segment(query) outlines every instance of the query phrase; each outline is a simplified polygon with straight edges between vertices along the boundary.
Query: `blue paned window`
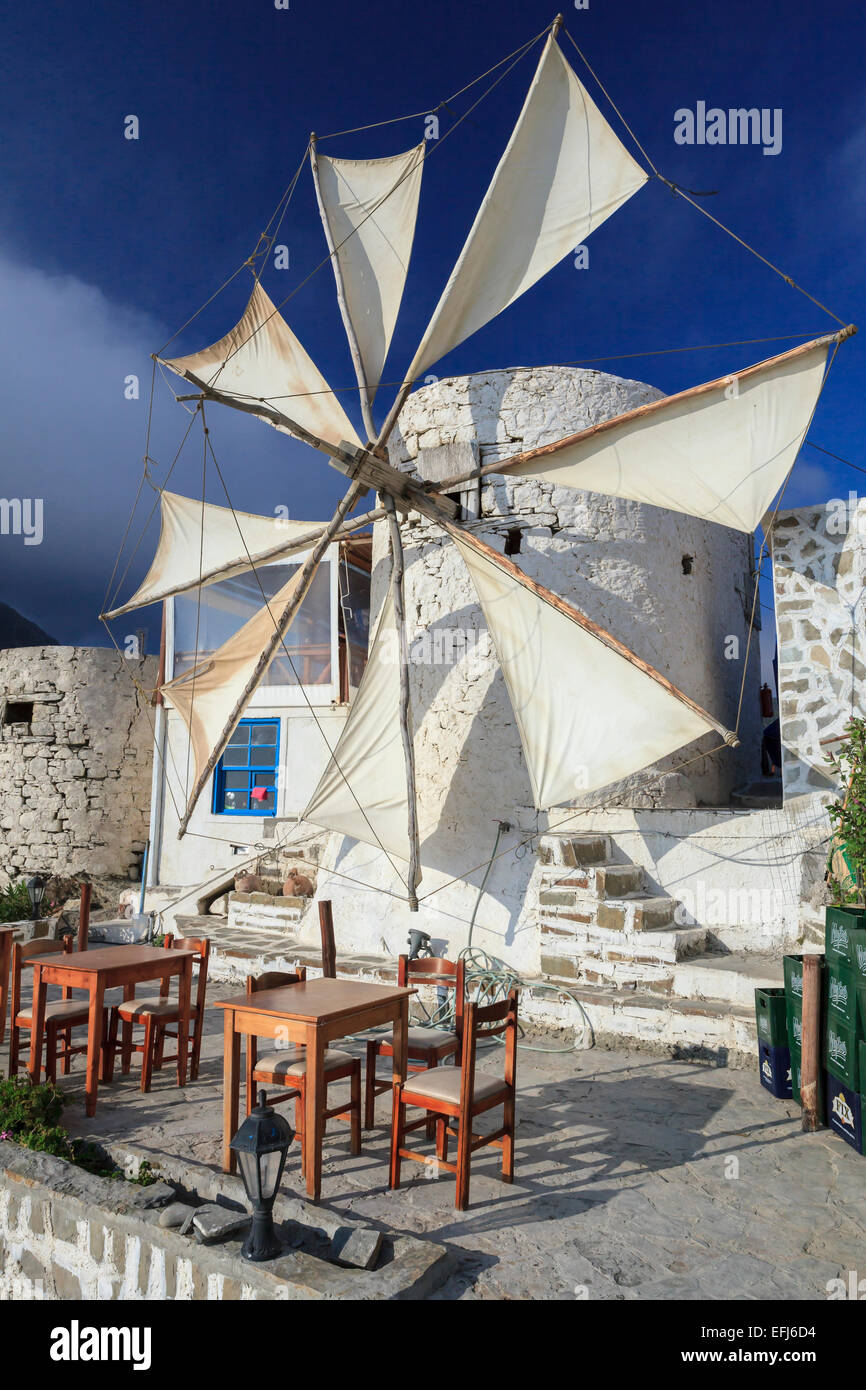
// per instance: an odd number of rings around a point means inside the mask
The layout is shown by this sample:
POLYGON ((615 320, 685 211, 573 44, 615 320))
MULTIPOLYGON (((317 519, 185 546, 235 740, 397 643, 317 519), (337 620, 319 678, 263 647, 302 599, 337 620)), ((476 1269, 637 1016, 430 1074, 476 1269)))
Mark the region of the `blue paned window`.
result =
POLYGON ((232 815, 276 816, 276 805, 279 745, 279 718, 243 719, 233 733, 215 770, 213 805, 214 813, 232 815))

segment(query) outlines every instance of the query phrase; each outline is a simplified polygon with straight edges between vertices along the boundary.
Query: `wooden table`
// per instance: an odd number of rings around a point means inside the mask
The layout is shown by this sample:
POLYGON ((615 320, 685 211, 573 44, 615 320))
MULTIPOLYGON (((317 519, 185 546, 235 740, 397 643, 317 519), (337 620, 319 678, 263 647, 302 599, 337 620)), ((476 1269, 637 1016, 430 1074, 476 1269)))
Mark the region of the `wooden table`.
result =
POLYGON ((107 989, 122 988, 124 1001, 135 998, 135 984, 148 980, 162 979, 175 974, 179 975, 179 1010, 177 1080, 180 1087, 186 1083, 188 1028, 194 951, 166 950, 145 945, 91 949, 66 955, 33 957, 33 999, 29 1074, 34 1084, 39 1082, 47 985, 52 984, 88 991, 89 999, 86 1089, 86 1115, 93 1116, 96 1108, 102 1035, 104 996, 107 989))
POLYGON ((11 954, 14 926, 2 924, 0 928, 0 1045, 4 1040, 5 1034, 9 987, 11 954))
POLYGON ((325 1102, 324 1052, 331 1041, 389 1022, 394 1027, 393 1076, 405 1081, 407 1064, 408 1002, 416 990, 345 980, 319 978, 310 981, 215 1002, 224 1012, 224 1045, 223 1168, 227 1173, 235 1170, 235 1155, 229 1144, 239 1125, 240 1039, 242 1034, 278 1038, 284 1044, 303 1044, 306 1049, 306 1068, 304 1136, 307 1195, 317 1201, 321 1191, 321 1158, 325 1102))

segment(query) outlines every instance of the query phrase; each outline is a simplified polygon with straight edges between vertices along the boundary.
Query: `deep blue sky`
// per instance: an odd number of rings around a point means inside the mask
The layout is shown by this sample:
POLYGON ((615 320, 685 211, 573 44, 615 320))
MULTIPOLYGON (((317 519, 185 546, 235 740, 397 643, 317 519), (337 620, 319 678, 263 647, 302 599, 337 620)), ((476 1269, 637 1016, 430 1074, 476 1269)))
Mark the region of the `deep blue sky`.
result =
MULTIPOLYGON (((245 258, 299 161, 311 128, 322 134, 435 106, 551 21, 554 1, 473 6, 451 0, 429 5, 292 2, 288 13, 267 0, 150 0, 145 5, 48 3, 7 8, 2 28, 0 235, 2 495, 45 498, 45 537, 41 547, 0 536, 0 595, 64 642, 106 643, 96 618, 140 476, 152 350, 157 349, 245 258), (133 371, 142 377, 141 400, 124 401, 122 380, 133 371), (124 116, 139 116, 140 140, 123 139, 124 116)), ((704 205, 846 320, 861 315, 866 171, 865 22, 857 0, 729 0, 723 7, 686 0, 590 0, 590 10, 565 9, 566 24, 663 174, 691 188, 720 190, 704 205), (783 108, 783 151, 769 158, 757 147, 677 146, 673 112, 701 100, 709 105, 783 108)), ((577 273, 568 259, 531 292, 437 367, 440 374, 498 366, 585 360, 658 349, 833 329, 832 320, 654 180, 590 239, 590 270, 577 273)), ((412 270, 385 378, 397 378, 414 350, 513 124, 540 49, 537 45, 426 166, 412 270)), ((265 511, 287 502, 293 516, 327 517, 343 483, 317 456, 253 420, 213 406, 210 423, 235 506, 265 511)), ((862 337, 843 345, 811 432, 816 442, 866 467, 860 426, 862 337)), ((333 385, 349 384, 351 371, 327 266, 291 301, 290 322, 333 385)), ((599 363, 672 391, 761 359, 790 343, 599 363)), ((302 175, 281 239, 290 244, 291 270, 266 274, 265 285, 279 301, 320 261, 324 248, 308 170, 302 175)), ((793 503, 846 494, 865 477, 806 447, 785 498, 793 503)), ((372 157, 405 149, 422 138, 422 119, 328 142, 330 153, 372 157)), ((248 285, 239 278, 174 346, 190 351, 225 332, 242 311, 248 285)), ((150 452, 168 462, 187 419, 159 384, 150 452)), ((195 495, 202 465, 197 439, 173 475, 172 486, 195 495)), ((562 48, 619 133, 620 127, 566 39, 562 48)), ((145 537, 125 590, 140 576, 154 539, 145 537)))

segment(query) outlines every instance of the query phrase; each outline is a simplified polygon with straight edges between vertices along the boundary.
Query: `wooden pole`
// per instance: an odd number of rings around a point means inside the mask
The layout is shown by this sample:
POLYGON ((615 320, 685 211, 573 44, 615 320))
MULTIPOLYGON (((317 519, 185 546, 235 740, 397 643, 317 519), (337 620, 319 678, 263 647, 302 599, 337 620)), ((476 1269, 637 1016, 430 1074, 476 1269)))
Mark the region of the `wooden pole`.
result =
POLYGON ((802 1128, 804 1132, 813 1132, 822 1126, 822 1118, 819 1113, 819 1071, 821 1046, 820 1031, 821 975, 819 954, 813 953, 803 955, 802 1045, 800 1086, 802 1113, 802 1128))
POLYGON ((178 839, 184 835, 196 803, 222 752, 224 745, 242 714, 251 695, 260 682, 295 615, 309 590, 321 559, 363 489, 361 484, 353 483, 348 490, 304 565, 297 586, 275 625, 275 629, 237 701, 204 768, 198 778, 178 830, 178 839))
POLYGON ((815 339, 752 366, 635 408, 561 439, 518 454, 436 482, 434 492, 449 492, 460 484, 494 473, 506 472, 510 469, 545 459, 565 449, 600 436, 621 425, 647 419, 693 398, 730 386, 733 381, 741 382, 766 369, 797 358, 819 347, 842 342, 857 331, 856 326, 850 325, 838 332, 815 339))
POLYGON ((337 298, 349 346, 359 390, 361 410, 368 441, 374 441, 376 433, 372 415, 370 390, 356 333, 350 316, 341 266, 321 193, 318 164, 316 135, 313 131, 310 136, 310 159, 315 192, 335 280, 337 298))
POLYGON ((92 887, 88 881, 81 884, 77 947, 80 952, 88 949, 88 940, 92 887))
POLYGON ((323 977, 332 979, 336 978, 336 953, 331 900, 321 900, 318 905, 322 950, 323 977))
POLYGON ((393 496, 382 494, 382 500, 388 515, 392 564, 391 584, 396 627, 399 642, 400 686, 399 720, 403 747, 407 788, 408 816, 408 833, 410 850, 408 884, 409 911, 418 912, 417 884, 420 878, 420 865, 414 748, 411 730, 411 721, 408 643, 405 620, 403 580, 405 567, 400 525, 393 496))

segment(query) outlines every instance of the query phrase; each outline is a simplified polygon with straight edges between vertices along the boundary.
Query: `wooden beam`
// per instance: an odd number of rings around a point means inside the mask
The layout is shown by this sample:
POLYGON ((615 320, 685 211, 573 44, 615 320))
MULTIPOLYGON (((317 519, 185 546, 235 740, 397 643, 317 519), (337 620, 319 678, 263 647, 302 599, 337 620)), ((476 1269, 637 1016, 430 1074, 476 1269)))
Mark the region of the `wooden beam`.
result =
POLYGON ((549 457, 564 449, 600 436, 621 425, 644 420, 686 400, 727 387, 734 381, 740 382, 769 367, 793 360, 821 346, 840 343, 857 332, 856 325, 849 325, 838 332, 815 339, 752 366, 635 408, 566 437, 437 482, 432 490, 438 493, 450 491, 462 483, 494 473, 506 472, 512 468, 549 457))
POLYGON ((820 956, 814 953, 803 955, 802 1043, 800 1088, 802 1112, 802 1128, 804 1132, 814 1132, 822 1125, 822 1119, 819 1112, 819 1073, 821 1046, 820 1027, 821 985, 820 956))
POLYGON ((332 979, 336 979, 336 950, 333 924, 332 905, 331 900, 321 900, 318 905, 322 951, 323 977, 332 979))
POLYGON ((256 689, 311 585, 321 559, 343 523, 346 515, 355 504, 362 490, 360 483, 353 483, 339 505, 331 521, 305 563, 301 572, 298 585, 275 625, 275 629, 237 701, 204 768, 197 780, 178 830, 178 839, 184 835, 196 803, 252 693, 256 689))
POLYGON ((489 560, 519 583, 656 682, 695 713, 707 721, 724 739, 725 743, 732 747, 740 746, 738 737, 654 668, 639 657, 604 628, 594 622, 568 602, 527 575, 511 560, 498 552, 469 530, 453 523, 442 523, 447 532, 489 560))
POLYGON ((313 131, 310 136, 310 159, 314 186, 321 219, 335 279, 337 298, 359 387, 361 409, 368 440, 374 441, 376 433, 372 415, 370 390, 355 329, 350 316, 341 266, 324 205, 319 178, 316 135, 313 131))
POLYGON ((418 912, 417 884, 420 878, 420 864, 414 748, 411 730, 411 722, 408 643, 405 618, 403 580, 405 567, 401 533, 394 500, 389 494, 383 494, 383 502, 388 515, 392 565, 391 584, 396 627, 399 643, 400 687, 399 719, 404 758, 407 788, 409 854, 408 896, 410 911, 418 912))

